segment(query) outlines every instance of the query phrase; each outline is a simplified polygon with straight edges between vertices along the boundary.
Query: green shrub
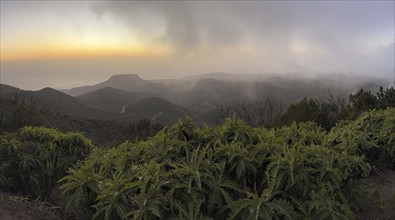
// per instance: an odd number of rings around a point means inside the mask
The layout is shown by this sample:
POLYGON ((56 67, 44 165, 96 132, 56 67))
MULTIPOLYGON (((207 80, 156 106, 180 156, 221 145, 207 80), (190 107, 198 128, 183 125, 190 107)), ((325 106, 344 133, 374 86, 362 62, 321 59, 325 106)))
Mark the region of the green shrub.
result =
POLYGON ((395 108, 389 108, 385 110, 368 111, 362 114, 359 118, 354 121, 340 124, 333 128, 328 135, 328 144, 332 147, 350 154, 360 155, 364 155, 373 167, 379 169, 387 168, 391 169, 395 169, 395 108))
POLYGON ((0 189, 5 190, 32 195, 33 197, 47 196, 52 188, 62 176, 65 176, 67 168, 76 166, 77 160, 83 160, 89 154, 93 147, 90 141, 78 133, 73 132, 67 133, 62 133, 56 130, 42 127, 24 127, 15 134, 1 136, 0 151, 0 189))
MULTIPOLYGON (((353 150, 356 146, 336 138, 343 126, 353 126, 352 123, 340 125, 328 135, 324 130, 311 122, 297 124, 277 129, 253 128, 244 124, 241 120, 234 118, 215 128, 203 127, 195 127, 190 119, 183 119, 171 127, 163 129, 155 137, 136 143, 127 142, 115 148, 96 151, 77 168, 69 170, 68 175, 61 180, 64 190, 72 195, 70 203, 78 213, 92 213, 93 219, 166 219, 170 218, 191 219, 355 219, 356 203, 348 192, 356 185, 356 180, 366 177, 370 172, 371 168, 364 154, 357 150, 353 150)), ((393 118, 393 110, 369 112, 356 121, 365 121, 364 117, 378 117, 383 114, 393 118)), ((390 141, 388 135, 377 135, 377 141, 390 141)), ((89 214, 82 217, 89 218, 89 214)))

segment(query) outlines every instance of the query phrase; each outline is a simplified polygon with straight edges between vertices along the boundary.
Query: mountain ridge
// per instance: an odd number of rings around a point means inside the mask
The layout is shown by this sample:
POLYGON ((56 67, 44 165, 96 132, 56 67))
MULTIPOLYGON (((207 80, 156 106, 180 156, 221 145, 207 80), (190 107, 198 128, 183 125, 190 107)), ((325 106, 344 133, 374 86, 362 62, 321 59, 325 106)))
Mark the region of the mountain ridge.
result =
POLYGON ((112 75, 110 78, 103 82, 93 85, 84 86, 71 88, 71 89, 62 90, 63 92, 72 96, 76 96, 81 95, 85 93, 90 92, 107 87, 111 87, 128 91, 148 91, 157 84, 148 80, 144 80, 140 78, 137 74, 119 74, 117 75, 112 75))
POLYGON ((75 97, 84 101, 89 104, 96 106, 112 113, 120 113, 125 105, 130 104, 139 100, 150 96, 154 96, 155 94, 139 92, 135 92, 118 89, 111 87, 106 87, 96 90, 76 96, 75 97))
POLYGON ((1 88, 7 88, 5 89, 1 89, 1 96, 5 97, 12 95, 17 99, 22 100, 26 102, 33 103, 41 108, 51 111, 59 112, 65 115, 72 116, 79 118, 92 119, 114 119, 114 115, 93 107, 82 100, 68 95, 61 92, 55 89, 48 87, 36 91, 22 90, 15 87, 0 84, 1 88))

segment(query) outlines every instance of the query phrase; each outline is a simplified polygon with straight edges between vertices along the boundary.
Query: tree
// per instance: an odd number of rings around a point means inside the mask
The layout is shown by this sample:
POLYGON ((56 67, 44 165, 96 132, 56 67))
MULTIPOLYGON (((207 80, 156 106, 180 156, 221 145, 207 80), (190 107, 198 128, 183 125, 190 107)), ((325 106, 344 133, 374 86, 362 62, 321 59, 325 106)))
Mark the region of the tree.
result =
POLYGON ((395 107, 395 91, 394 87, 388 88, 384 90, 383 87, 380 87, 379 91, 377 94, 378 103, 377 107, 381 109, 384 109, 390 107, 395 107))
POLYGON ((232 115, 235 115, 241 119, 247 124, 253 126, 260 126, 271 127, 275 114, 281 114, 282 110, 281 102, 276 102, 276 100, 269 97, 267 97, 261 100, 257 100, 252 103, 245 102, 230 104, 224 100, 223 103, 216 103, 216 107, 215 112, 216 118, 222 123, 226 119, 232 117, 232 115))
POLYGON ((0 114, 0 132, 7 131, 15 131, 25 126, 36 126, 43 125, 44 121, 43 116, 36 104, 31 100, 27 101, 21 97, 17 90, 7 96, 0 96, 1 107, 0 114))
POLYGON ((320 113, 320 105, 317 100, 304 98, 304 99, 299 102, 300 103, 293 104, 283 113, 276 119, 276 125, 278 126, 289 125, 293 122, 297 122, 315 121, 320 113))
POLYGON ((358 92, 349 96, 349 101, 354 111, 355 111, 359 114, 358 115, 362 112, 369 109, 373 109, 377 107, 378 103, 378 100, 376 96, 369 91, 366 91, 362 89, 361 88, 358 92))

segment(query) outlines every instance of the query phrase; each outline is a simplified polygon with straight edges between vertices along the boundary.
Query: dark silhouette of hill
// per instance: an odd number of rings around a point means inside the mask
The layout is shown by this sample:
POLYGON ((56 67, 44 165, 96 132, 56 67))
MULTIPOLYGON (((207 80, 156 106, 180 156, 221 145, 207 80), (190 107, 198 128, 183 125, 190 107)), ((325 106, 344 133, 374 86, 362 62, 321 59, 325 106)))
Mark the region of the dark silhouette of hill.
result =
POLYGON ((45 88, 38 91, 30 92, 33 98, 39 105, 48 107, 66 115, 74 116, 79 118, 92 119, 110 119, 114 116, 100 109, 94 107, 86 103, 81 100, 63 93, 51 88, 45 88))
POLYGON ((128 120, 118 120, 116 116, 93 107, 76 98, 69 96, 51 88, 47 88, 37 91, 26 91, 11 86, 0 84, 0 131, 15 131, 20 128, 27 125, 36 126, 42 126, 56 128, 62 131, 79 131, 84 133, 88 137, 97 145, 113 146, 121 143, 125 140, 128 120))
POLYGON ((198 113, 170 102, 162 98, 152 97, 146 98, 152 93, 132 92, 107 87, 91 92, 75 97, 63 93, 51 88, 46 88, 36 91, 28 91, 22 90, 6 85, 1 85, 1 96, 12 100, 14 95, 16 98, 33 104, 48 113, 50 112, 75 118, 89 120, 93 119, 121 121, 132 121, 146 118, 166 123, 174 122, 180 117, 187 115, 193 117, 198 113))
POLYGON ((20 99, 34 104, 41 109, 46 109, 47 111, 56 112, 66 115, 71 116, 78 118, 89 119, 113 119, 115 116, 111 114, 100 109, 94 107, 86 103, 80 99, 70 96, 59 91, 48 87, 37 91, 33 91, 21 90, 17 88, 5 85, 1 85, 1 97, 7 97, 11 99, 20 99))
POLYGON ((125 110, 124 117, 129 118, 139 119, 144 118, 150 119, 153 121, 164 123, 170 123, 174 122, 179 118, 186 115, 193 117, 197 114, 193 111, 188 109, 177 105, 170 102, 164 99, 156 97, 148 97, 150 98, 143 99, 136 102, 127 106, 125 110))
POLYGON ((0 84, 0 95, 4 96, 8 94, 9 95, 16 92, 21 91, 20 89, 15 87, 3 84, 0 84))
POLYGON ((131 92, 124 90, 117 89, 110 87, 107 87, 100 89, 77 96, 77 98, 82 100, 89 104, 97 107, 104 110, 115 114, 119 114, 125 110, 126 105, 133 103, 141 99, 152 96, 154 95, 150 93, 136 92, 131 92))

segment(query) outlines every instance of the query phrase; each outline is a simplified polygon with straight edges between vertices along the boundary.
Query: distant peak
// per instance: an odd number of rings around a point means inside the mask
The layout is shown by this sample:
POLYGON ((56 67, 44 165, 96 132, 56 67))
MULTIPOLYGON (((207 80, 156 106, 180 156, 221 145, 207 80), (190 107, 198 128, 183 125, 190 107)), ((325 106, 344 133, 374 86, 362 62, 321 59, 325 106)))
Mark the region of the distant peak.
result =
POLYGON ((39 90, 40 91, 44 91, 42 92, 49 91, 58 91, 50 87, 46 87, 39 90))
POLYGON ((58 90, 54 89, 50 87, 46 87, 39 90, 33 92, 37 92, 43 94, 49 94, 53 95, 58 94, 64 94, 64 93, 58 90))
POLYGON ((136 74, 117 74, 119 75, 114 75, 110 77, 110 80, 115 79, 127 80, 128 79, 136 79, 143 80, 136 74))

